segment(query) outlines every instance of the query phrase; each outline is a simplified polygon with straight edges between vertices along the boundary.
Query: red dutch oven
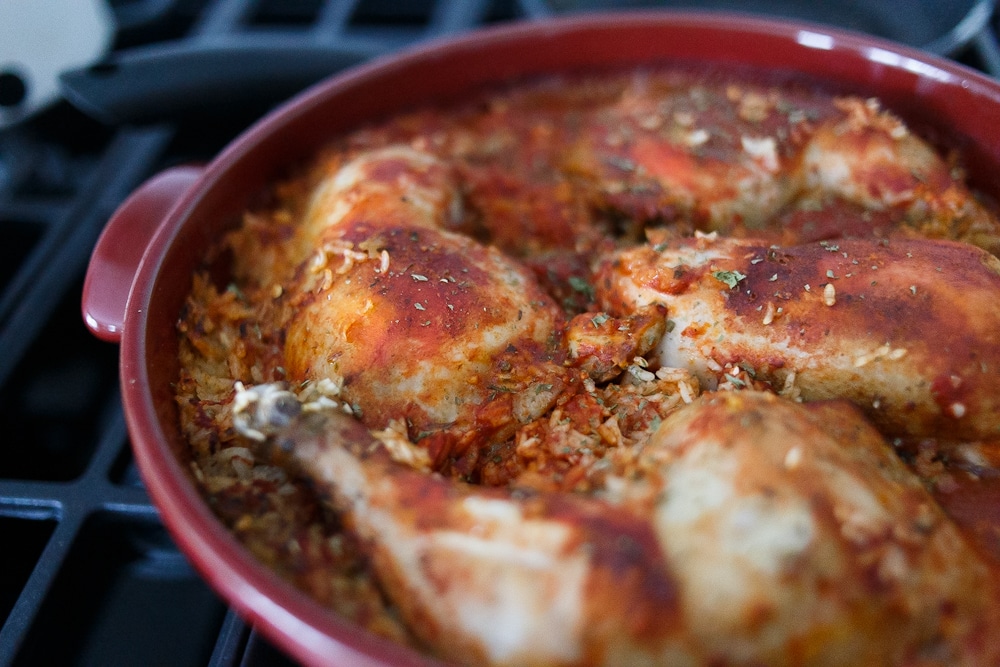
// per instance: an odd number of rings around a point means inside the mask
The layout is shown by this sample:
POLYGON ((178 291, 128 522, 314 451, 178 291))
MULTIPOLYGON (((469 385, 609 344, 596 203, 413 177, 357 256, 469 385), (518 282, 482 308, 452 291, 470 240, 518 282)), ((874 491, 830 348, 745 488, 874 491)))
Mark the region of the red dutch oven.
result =
POLYGON ((503 26, 428 45, 348 71, 311 88, 256 123, 207 166, 170 169, 141 186, 115 213, 94 250, 84 289, 83 312, 88 327, 101 339, 120 343, 120 382, 135 459, 150 495, 174 539, 205 579, 235 610, 294 658, 306 664, 379 665, 426 664, 426 657, 369 634, 312 601, 255 560, 215 518, 190 477, 171 386, 178 374, 175 324, 195 271, 209 245, 237 221, 246 204, 291 166, 306 159, 327 141, 360 125, 419 105, 459 102, 478 89, 538 75, 633 66, 646 63, 695 62, 799 72, 827 83, 834 90, 877 96, 912 125, 961 150, 975 187, 996 198, 1000 187, 1000 83, 952 62, 874 38, 812 25, 723 14, 646 12, 582 17, 503 26))

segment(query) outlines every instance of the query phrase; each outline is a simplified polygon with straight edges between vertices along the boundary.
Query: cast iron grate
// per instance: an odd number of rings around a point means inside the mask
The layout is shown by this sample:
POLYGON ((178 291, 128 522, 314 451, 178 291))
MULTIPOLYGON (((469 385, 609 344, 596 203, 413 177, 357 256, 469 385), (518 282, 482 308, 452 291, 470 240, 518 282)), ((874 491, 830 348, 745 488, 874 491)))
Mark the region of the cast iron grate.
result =
MULTIPOLYGON (((162 527, 133 466, 117 386, 117 349, 92 338, 79 320, 79 298, 89 253, 113 209, 143 180, 169 164, 209 158, 270 106, 311 81, 294 80, 241 108, 186 108, 101 122, 63 101, 22 123, 0 131, 0 379, 0 420, 5 442, 0 464, 0 520, 5 552, 0 577, 0 665, 68 664, 269 665, 289 662, 232 614, 194 573, 162 527)), ((116 62, 155 47, 178 55, 198 49, 224 49, 230 55, 255 46, 280 51, 329 46, 345 66, 429 38, 489 23, 534 15, 514 2, 420 0, 410 3, 373 0, 113 0, 117 31, 109 66, 93 68, 95 74, 118 74, 116 62)), ((335 70, 311 72, 316 79, 335 70)))
MULTIPOLYGON (((143 180, 169 164, 209 158, 268 107, 311 81, 298 79, 254 96, 255 105, 162 106, 121 107, 114 122, 96 120, 64 101, 0 134, 0 428, 5 437, 0 464, 0 521, 4 554, 0 577, 0 666, 46 664, 108 665, 113 664, 209 665, 216 667, 288 664, 288 660, 238 619, 194 573, 163 530, 132 463, 117 385, 117 348, 92 339, 79 319, 79 296, 90 251, 112 210, 143 180)), ((181 59, 193 52, 237 54, 246 49, 270 52, 327 51, 329 59, 309 76, 316 79, 338 68, 424 40, 514 19, 537 19, 596 3, 550 0, 110 0, 118 28, 109 61, 90 72, 109 77, 121 75, 131 57, 155 50, 181 59)), ((994 74, 1000 73, 1000 60, 992 28, 953 56, 994 74)), ((168 102, 172 86, 190 83, 162 80, 168 102)))

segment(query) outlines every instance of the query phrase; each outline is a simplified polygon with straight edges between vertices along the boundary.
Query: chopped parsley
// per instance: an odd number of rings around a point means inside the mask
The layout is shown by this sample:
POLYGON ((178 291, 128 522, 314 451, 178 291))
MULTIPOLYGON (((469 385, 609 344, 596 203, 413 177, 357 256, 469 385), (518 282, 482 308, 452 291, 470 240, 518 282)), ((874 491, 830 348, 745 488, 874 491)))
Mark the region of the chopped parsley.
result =
POLYGON ((737 387, 746 387, 746 382, 742 380, 735 376, 725 373, 724 378, 737 387))
POLYGON ((571 288, 575 291, 585 295, 589 299, 594 299, 595 295, 594 288, 585 280, 577 276, 569 276, 568 281, 571 288))
POLYGON ((726 285, 731 289, 735 288, 738 283, 746 278, 746 276, 738 271, 714 271, 711 275, 718 280, 726 285))

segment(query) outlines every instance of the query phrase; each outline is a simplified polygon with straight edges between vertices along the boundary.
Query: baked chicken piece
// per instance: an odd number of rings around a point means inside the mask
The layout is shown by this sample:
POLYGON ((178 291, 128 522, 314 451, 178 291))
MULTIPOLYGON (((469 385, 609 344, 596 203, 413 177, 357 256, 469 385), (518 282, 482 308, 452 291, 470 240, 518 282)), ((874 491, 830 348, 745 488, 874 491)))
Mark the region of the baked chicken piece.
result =
POLYGON ((706 82, 697 77, 653 81, 640 74, 634 76, 615 102, 598 111, 584 124, 577 142, 568 151, 562 168, 583 181, 596 209, 609 209, 626 218, 642 222, 678 223, 696 228, 727 230, 737 226, 760 228, 796 195, 799 188, 795 161, 816 122, 835 115, 828 98, 804 91, 776 90, 763 86, 706 82))
POLYGON ((877 219, 895 219, 903 231, 925 237, 957 240, 977 245, 995 254, 1000 253, 1000 225, 995 215, 979 202, 963 181, 964 173, 939 155, 930 144, 910 131, 897 117, 881 109, 876 101, 847 98, 835 101, 845 116, 819 126, 803 150, 797 176, 803 192, 800 203, 813 208, 823 209, 822 199, 833 197, 871 212, 877 219))
POLYGON ((586 495, 477 487, 401 465, 357 422, 335 412, 302 414, 288 422, 290 393, 285 392, 276 429, 267 405, 249 405, 244 416, 255 429, 273 433, 271 453, 286 457, 339 509, 370 550, 371 562, 386 592, 415 633, 442 657, 469 664, 518 665, 724 665, 995 664, 998 592, 987 567, 881 437, 846 402, 797 404, 769 393, 745 391, 709 394, 671 415, 625 465, 617 465, 604 487, 586 495))
POLYGON ((1000 437, 1000 397, 992 380, 1000 368, 1000 260, 975 246, 946 241, 920 240, 845 240, 786 247, 769 246, 766 242, 705 236, 656 246, 648 245, 623 251, 604 263, 597 282, 598 297, 612 314, 656 304, 667 306, 669 322, 658 352, 661 365, 691 369, 710 390, 744 367, 753 378, 769 383, 775 390, 806 400, 846 398, 859 405, 886 433, 979 440, 1000 437))
POLYGON ((301 229, 303 237, 318 250, 303 262, 281 298, 286 334, 285 354, 288 376, 292 382, 325 381, 371 429, 386 428, 392 420, 403 421, 409 437, 428 450, 437 470, 465 457, 468 467, 474 465, 479 446, 509 437, 516 426, 542 415, 562 388, 565 374, 556 344, 563 324, 561 310, 538 288, 533 275, 493 248, 483 246, 467 237, 441 229, 453 214, 458 191, 446 168, 432 156, 404 147, 391 147, 361 155, 343 165, 316 189, 301 229))
POLYGON ((786 243, 819 239, 809 218, 815 217, 822 228, 826 216, 808 214, 830 209, 837 215, 855 207, 874 216, 872 221, 854 215, 845 228, 828 230, 828 237, 866 236, 900 227, 928 237, 958 240, 975 244, 995 253, 1000 252, 1000 223, 962 182, 963 172, 944 158, 926 141, 913 134, 899 118, 881 108, 877 101, 853 97, 835 98, 802 89, 718 83, 699 83, 652 90, 645 78, 637 75, 615 103, 596 113, 568 152, 561 169, 582 179, 596 209, 610 209, 636 223, 667 223, 685 233, 696 229, 729 235, 780 238, 786 243), (806 220, 790 228, 785 224, 789 211, 804 211, 806 220))

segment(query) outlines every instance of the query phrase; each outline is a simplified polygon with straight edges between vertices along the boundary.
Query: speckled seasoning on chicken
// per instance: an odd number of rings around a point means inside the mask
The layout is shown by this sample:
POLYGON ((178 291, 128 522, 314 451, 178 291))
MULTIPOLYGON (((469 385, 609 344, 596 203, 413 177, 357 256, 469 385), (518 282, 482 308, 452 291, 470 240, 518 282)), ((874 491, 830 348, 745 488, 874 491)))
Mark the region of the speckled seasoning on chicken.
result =
POLYGON ((980 665, 1000 662, 1000 491, 1000 402, 991 386, 1000 366, 1000 223, 991 205, 966 186, 959 156, 926 142, 875 100, 833 95, 801 82, 767 80, 752 74, 675 68, 549 79, 485 93, 456 108, 419 110, 370 125, 317 150, 317 158, 283 181, 209 254, 178 321, 182 370, 176 396, 192 454, 192 474, 216 514, 251 551, 293 584, 368 630, 447 661, 480 665, 980 665))

